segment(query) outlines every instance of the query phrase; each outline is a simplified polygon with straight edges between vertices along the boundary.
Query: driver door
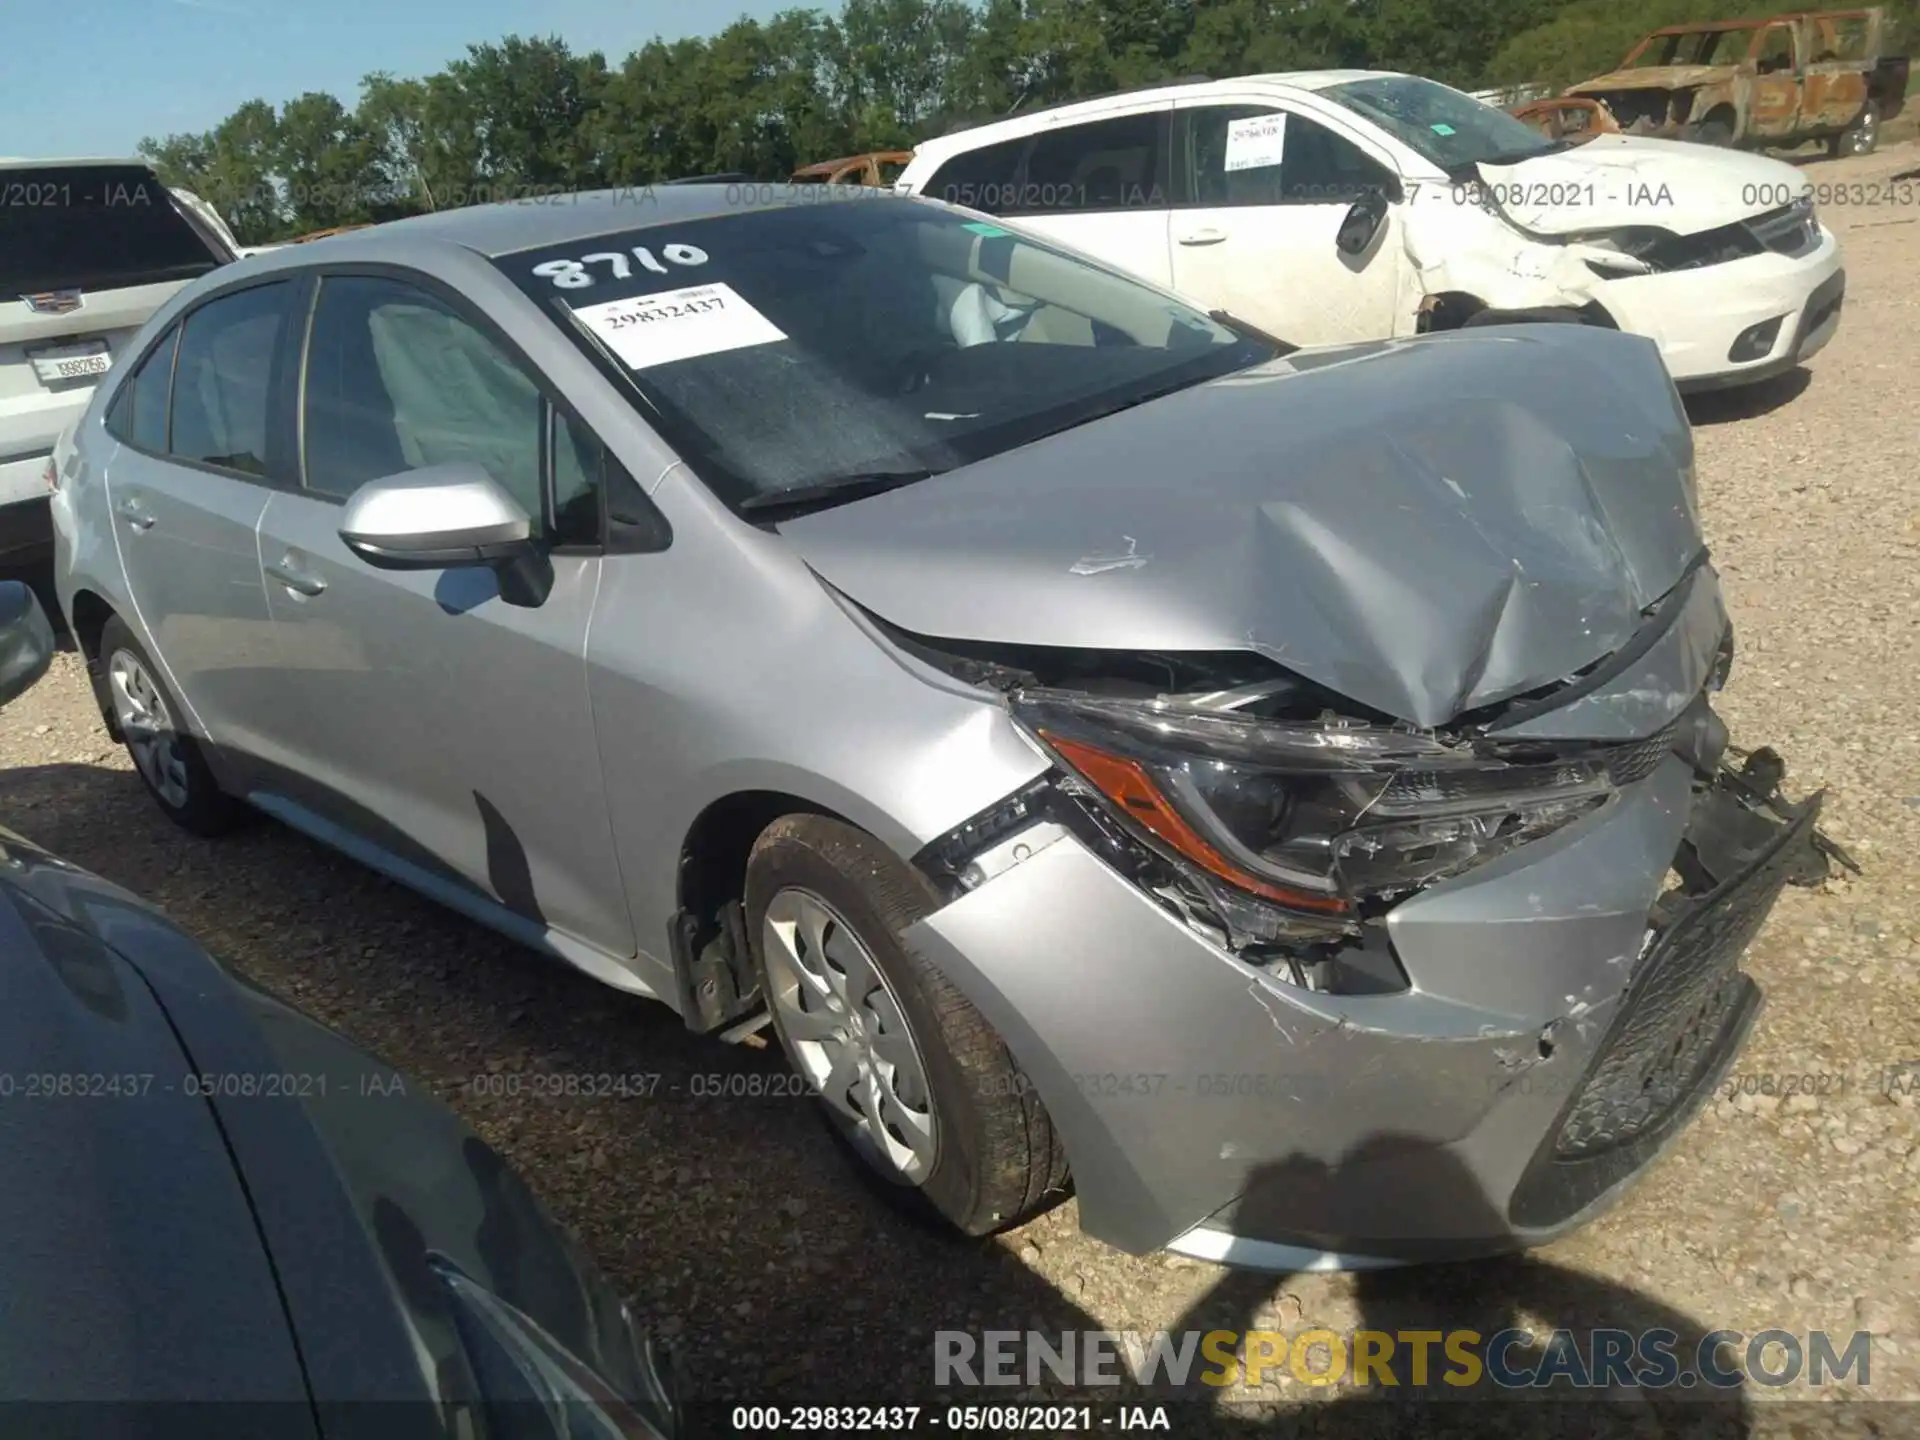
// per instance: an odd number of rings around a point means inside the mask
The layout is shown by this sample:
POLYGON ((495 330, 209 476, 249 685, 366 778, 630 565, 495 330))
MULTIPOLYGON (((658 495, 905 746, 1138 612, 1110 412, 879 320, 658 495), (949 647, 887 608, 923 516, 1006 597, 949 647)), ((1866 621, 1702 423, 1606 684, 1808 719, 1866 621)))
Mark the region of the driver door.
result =
POLYGON ((1779 23, 1766 26, 1755 36, 1750 53, 1754 62, 1747 134, 1755 138, 1784 137, 1798 130, 1803 84, 1799 71, 1794 28, 1791 24, 1779 23))
POLYGON ((299 417, 300 488, 274 494, 260 523, 259 550, 281 667, 274 736, 291 763, 278 788, 296 823, 313 817, 445 884, 473 892, 543 930, 556 930, 618 957, 634 954, 634 939, 617 868, 586 684, 584 644, 599 582, 599 442, 545 392, 541 380, 482 318, 453 297, 388 275, 328 274, 321 279, 308 331, 299 417), (337 533, 345 500, 366 481, 452 460, 477 463, 527 510, 555 571, 551 593, 535 608, 507 605, 490 569, 378 570, 352 554, 337 533))
POLYGON ((1336 235, 1351 205, 1370 189, 1398 193, 1398 178, 1383 160, 1314 118, 1270 104, 1193 100, 1176 105, 1174 200, 1170 233, 1173 287, 1213 308, 1221 308, 1297 346, 1390 337, 1394 333, 1405 258, 1398 231, 1402 219, 1392 208, 1367 251, 1352 257, 1336 249, 1336 235))

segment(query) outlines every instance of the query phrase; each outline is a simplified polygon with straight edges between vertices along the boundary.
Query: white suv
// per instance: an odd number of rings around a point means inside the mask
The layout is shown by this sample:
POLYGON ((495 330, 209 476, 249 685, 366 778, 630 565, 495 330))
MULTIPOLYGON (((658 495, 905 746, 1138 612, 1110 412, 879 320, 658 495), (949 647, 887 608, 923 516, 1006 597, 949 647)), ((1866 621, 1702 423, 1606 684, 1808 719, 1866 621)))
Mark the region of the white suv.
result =
POLYGON ((1558 319, 1606 325, 1652 337, 1680 389, 1752 382, 1788 370, 1826 343, 1836 328, 1845 284, 1838 242, 1814 217, 1809 184, 1793 167, 1771 159, 1679 142, 1607 134, 1579 143, 1548 141, 1504 112, 1428 79, 1373 71, 1325 71, 1170 84, 1021 115, 922 143, 895 188, 976 209, 1058 239, 1302 346, 1388 337, 1467 325, 1558 319))
POLYGON ((0 568, 29 564, 51 553, 47 468, 58 437, 84 410, 100 377, 154 311, 187 281, 235 258, 229 233, 210 207, 192 197, 177 197, 139 160, 0 160, 0 568))

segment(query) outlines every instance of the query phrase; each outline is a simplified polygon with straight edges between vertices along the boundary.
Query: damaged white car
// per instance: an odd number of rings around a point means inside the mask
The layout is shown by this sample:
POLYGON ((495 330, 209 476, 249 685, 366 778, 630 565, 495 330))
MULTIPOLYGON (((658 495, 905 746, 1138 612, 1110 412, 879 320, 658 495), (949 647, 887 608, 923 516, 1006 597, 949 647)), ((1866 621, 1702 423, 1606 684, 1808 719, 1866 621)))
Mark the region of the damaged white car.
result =
POLYGON ((1607 134, 1580 142, 1547 140, 1508 115, 1429 79, 1364 71, 1326 71, 1171 84, 1022 115, 922 143, 897 188, 1009 218, 1301 345, 1385 338, 1472 325, 1563 320, 1648 335, 1682 390, 1751 383, 1792 369, 1824 345, 1837 329, 1845 282, 1839 242, 1815 217, 1809 183, 1786 163, 1679 142, 1607 134))

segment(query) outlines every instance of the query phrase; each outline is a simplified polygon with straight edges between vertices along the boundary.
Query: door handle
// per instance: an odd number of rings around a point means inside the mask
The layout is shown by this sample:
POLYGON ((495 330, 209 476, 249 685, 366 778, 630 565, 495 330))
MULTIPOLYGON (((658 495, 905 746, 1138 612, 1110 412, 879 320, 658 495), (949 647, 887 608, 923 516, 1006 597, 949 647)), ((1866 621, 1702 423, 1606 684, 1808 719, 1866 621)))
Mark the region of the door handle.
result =
POLYGON ((120 501, 117 507, 117 514, 135 528, 143 531, 152 527, 155 522, 154 517, 143 508, 136 499, 129 497, 120 501))
POLYGON ((288 589, 297 594, 310 597, 318 596, 328 588, 323 579, 300 568, 289 554, 277 564, 268 564, 263 567, 267 574, 280 582, 288 589))
POLYGON ((1228 238, 1225 231, 1215 228, 1209 227, 1178 237, 1177 243, 1186 246, 1201 246, 1221 243, 1228 238))

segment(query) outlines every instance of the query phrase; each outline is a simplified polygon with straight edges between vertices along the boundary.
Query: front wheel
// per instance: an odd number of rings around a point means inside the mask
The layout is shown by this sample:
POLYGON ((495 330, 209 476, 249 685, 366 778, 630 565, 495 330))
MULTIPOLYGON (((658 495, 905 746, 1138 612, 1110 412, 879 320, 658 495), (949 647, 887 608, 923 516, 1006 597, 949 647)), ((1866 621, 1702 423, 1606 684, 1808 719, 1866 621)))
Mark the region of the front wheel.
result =
POLYGON ((109 619, 101 634, 100 663, 116 724, 142 782, 168 817, 190 833, 209 837, 230 830, 245 814, 243 805, 220 790, 194 737, 182 726, 180 708, 162 681, 157 667, 118 616, 109 619))
POLYGON ((1733 139, 1733 127, 1731 122, 1722 116, 1715 115, 1704 120, 1694 127, 1690 138, 1697 143, 1724 148, 1732 145, 1733 139))
POLYGON ((1066 1192, 1065 1163, 1047 1112, 996 1033, 947 977, 902 942, 901 933, 936 908, 938 898, 924 878, 873 838, 842 822, 812 814, 779 819, 758 838, 748 862, 745 914, 773 1024, 791 1065, 811 1086, 842 1139, 894 1197, 927 1204, 966 1234, 981 1235, 1016 1224, 1066 1192))

